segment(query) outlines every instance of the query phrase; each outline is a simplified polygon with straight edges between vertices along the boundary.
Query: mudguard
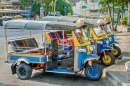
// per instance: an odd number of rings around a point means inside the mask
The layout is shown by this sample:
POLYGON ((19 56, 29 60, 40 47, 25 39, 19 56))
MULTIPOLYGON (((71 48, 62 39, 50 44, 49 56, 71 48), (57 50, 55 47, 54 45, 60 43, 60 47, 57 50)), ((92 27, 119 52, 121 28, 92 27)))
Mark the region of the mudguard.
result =
POLYGON ((99 53, 101 53, 105 50, 113 50, 113 48, 111 47, 102 47, 101 52, 99 53))
POLYGON ((109 42, 108 46, 110 46, 114 44, 118 44, 120 43, 116 41, 113 41, 109 42))
POLYGON ((16 66, 18 62, 23 62, 27 64, 29 64, 31 63, 27 60, 23 58, 19 58, 21 59, 18 59, 15 63, 11 65, 12 74, 16 74, 16 66))
POLYGON ((84 59, 84 63, 85 63, 89 60, 98 60, 99 58, 98 59, 99 56, 91 54, 87 55, 84 59))

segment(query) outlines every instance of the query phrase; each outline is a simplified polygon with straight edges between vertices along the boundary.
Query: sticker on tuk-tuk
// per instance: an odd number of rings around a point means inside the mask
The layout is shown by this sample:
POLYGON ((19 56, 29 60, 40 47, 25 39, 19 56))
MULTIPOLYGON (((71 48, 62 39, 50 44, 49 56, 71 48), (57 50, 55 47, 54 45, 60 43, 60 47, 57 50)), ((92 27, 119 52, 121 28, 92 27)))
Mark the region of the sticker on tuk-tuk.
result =
POLYGON ((10 43, 9 45, 8 43, 8 53, 14 52, 13 51, 13 50, 10 43))

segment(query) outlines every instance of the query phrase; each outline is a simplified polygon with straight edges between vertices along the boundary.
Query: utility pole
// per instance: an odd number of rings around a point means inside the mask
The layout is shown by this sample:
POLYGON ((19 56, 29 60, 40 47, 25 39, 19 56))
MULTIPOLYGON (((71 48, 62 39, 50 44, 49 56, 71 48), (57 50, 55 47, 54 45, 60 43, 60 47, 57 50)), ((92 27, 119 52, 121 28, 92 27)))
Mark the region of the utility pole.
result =
POLYGON ((55 12, 56 4, 56 0, 55 0, 54 9, 54 15, 55 17, 55 12))
POLYGON ((44 12, 43 5, 43 1, 41 0, 41 6, 43 10, 43 18, 44 16, 44 12))
POLYGON ((29 2, 27 0, 27 11, 28 15, 27 20, 29 20, 29 11, 28 6, 29 2))

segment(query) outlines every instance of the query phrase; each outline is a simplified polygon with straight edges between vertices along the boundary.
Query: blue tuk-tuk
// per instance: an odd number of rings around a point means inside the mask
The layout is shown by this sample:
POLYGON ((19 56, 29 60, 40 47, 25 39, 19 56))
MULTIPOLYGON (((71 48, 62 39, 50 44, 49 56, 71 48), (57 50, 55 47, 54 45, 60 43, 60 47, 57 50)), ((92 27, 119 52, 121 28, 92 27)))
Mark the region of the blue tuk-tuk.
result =
POLYGON ((79 35, 85 32, 81 29, 88 27, 85 25, 80 25, 80 26, 73 23, 49 21, 39 21, 19 20, 11 20, 6 22, 4 27, 5 29, 5 39, 7 39, 6 30, 43 30, 44 34, 46 34, 46 31, 51 30, 64 30, 70 30, 72 36, 72 40, 74 43, 74 47, 71 51, 71 55, 69 56, 65 55, 64 52, 64 35, 62 40, 63 44, 63 50, 58 50, 58 48, 57 39, 55 39, 51 38, 51 41, 52 47, 50 48, 46 46, 48 44, 46 44, 48 40, 46 39, 46 35, 44 36, 45 38, 44 39, 45 45, 41 47, 38 47, 38 44, 35 39, 31 37, 29 38, 20 38, 12 40, 6 40, 8 57, 7 56, 7 61, 4 62, 9 62, 13 63, 11 67, 12 73, 13 74, 17 74, 17 75, 20 79, 25 80, 30 78, 32 74, 32 70, 35 69, 35 70, 42 69, 46 72, 63 73, 71 74, 75 74, 79 72, 79 71, 83 71, 84 68, 85 70, 85 76, 90 80, 98 80, 101 78, 102 74, 102 68, 97 64, 92 62, 95 60, 97 60, 100 58, 96 55, 94 55, 90 52, 92 52, 94 48, 88 43, 90 43, 89 41, 84 43, 84 38, 86 38, 88 37, 85 35, 82 37, 79 35))

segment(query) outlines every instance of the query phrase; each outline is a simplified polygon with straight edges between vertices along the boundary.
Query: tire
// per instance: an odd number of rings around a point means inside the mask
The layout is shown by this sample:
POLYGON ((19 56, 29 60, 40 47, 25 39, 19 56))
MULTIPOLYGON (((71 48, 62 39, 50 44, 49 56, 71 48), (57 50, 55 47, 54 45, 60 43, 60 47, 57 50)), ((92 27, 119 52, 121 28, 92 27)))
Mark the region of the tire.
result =
POLYGON ((18 77, 22 80, 26 80, 30 78, 32 74, 32 69, 29 65, 25 63, 22 63, 19 65, 18 66, 16 69, 16 73, 18 77))
POLYGON ((111 51, 113 54, 114 55, 116 56, 114 57, 119 57, 121 54, 121 49, 117 46, 113 46, 113 48, 115 52, 111 51))
POLYGON ((105 61, 105 56, 102 54, 100 58, 101 58, 101 62, 106 66, 109 66, 114 64, 115 62, 115 56, 110 52, 106 52, 107 61, 106 59, 105 61))
POLYGON ((87 78, 92 81, 96 81, 100 79, 102 76, 102 69, 98 64, 94 63, 92 65, 93 71, 96 73, 92 73, 91 67, 88 65, 85 67, 85 74, 86 78, 87 78))

